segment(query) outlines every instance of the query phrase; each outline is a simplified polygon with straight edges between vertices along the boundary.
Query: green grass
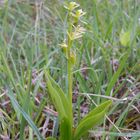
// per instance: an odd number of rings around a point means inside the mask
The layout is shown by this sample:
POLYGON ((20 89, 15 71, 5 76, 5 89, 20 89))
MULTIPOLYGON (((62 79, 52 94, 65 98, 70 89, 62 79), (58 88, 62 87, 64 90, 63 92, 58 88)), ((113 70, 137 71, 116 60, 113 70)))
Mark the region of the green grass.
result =
MULTIPOLYGON (((58 83, 65 93, 68 91, 68 83, 66 65, 66 59, 59 45, 66 36, 66 11, 63 7, 63 1, 52 0, 54 1, 45 1, 43 4, 37 5, 33 2, 29 2, 25 1, 21 2, 11 1, 0 6, 0 137, 9 137, 14 140, 16 136, 19 139, 41 139, 46 138, 49 134, 42 129, 43 125, 45 128, 45 121, 49 118, 53 119, 55 112, 53 112, 54 108, 50 111, 54 113, 51 116, 48 110, 52 103, 47 94, 46 81, 44 69, 49 70, 52 77, 58 83)), ((104 123, 95 129, 90 130, 90 134, 97 139, 96 135, 101 129, 102 133, 102 140, 109 135, 109 139, 114 140, 118 139, 119 137, 127 139, 131 136, 131 139, 139 139, 140 137, 137 124, 140 122, 140 116, 138 110, 140 111, 139 105, 140 101, 140 23, 140 4, 138 0, 124 0, 126 1, 115 0, 112 3, 111 0, 94 0, 90 1, 76 0, 87 13, 83 20, 88 23, 85 25, 86 33, 80 41, 75 41, 73 47, 77 52, 77 61, 73 71, 74 78, 73 81, 73 92, 78 92, 77 102, 74 105, 73 111, 75 111, 78 117, 75 119, 80 120, 80 105, 82 107, 83 97, 87 98, 86 102, 89 104, 89 110, 100 104, 107 98, 114 100, 108 116, 104 119, 104 123), (122 31, 126 32, 130 32, 130 38, 127 38, 129 43, 125 46, 122 45, 120 41, 120 35, 122 31), (116 65, 119 69, 114 69, 116 65)), ((57 133, 57 128, 54 128, 52 134, 57 133)), ((85 136, 85 139, 90 139, 90 136, 85 136)), ((57 119, 55 122, 58 123, 57 119)))

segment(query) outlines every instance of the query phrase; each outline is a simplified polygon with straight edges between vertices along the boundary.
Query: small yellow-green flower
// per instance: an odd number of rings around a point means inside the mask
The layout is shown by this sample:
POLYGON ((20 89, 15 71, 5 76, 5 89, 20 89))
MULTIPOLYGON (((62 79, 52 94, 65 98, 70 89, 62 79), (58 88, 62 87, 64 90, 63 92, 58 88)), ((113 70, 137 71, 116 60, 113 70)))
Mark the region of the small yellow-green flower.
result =
POLYGON ((75 12, 76 13, 71 12, 71 15, 76 18, 78 19, 87 13, 85 12, 81 9, 80 9, 75 12))
POLYGON ((74 25, 74 30, 70 35, 68 32, 68 36, 69 36, 71 40, 74 40, 82 37, 86 30, 84 29, 86 28, 84 28, 79 25, 76 27, 74 25))
POLYGON ((86 14, 87 13, 82 11, 84 10, 80 9, 76 11, 75 16, 75 17, 79 18, 86 14))
POLYGON ((74 12, 71 12, 71 15, 74 19, 74 23, 78 23, 79 19, 81 22, 81 19, 80 18, 87 13, 82 11, 84 10, 80 9, 74 12))
POLYGON ((66 43, 64 41, 62 44, 58 44, 63 48, 67 48, 68 47, 66 43))
POLYGON ((73 11, 75 8, 80 7, 78 6, 80 5, 75 2, 71 2, 63 7, 65 7, 65 8, 71 11, 73 11))

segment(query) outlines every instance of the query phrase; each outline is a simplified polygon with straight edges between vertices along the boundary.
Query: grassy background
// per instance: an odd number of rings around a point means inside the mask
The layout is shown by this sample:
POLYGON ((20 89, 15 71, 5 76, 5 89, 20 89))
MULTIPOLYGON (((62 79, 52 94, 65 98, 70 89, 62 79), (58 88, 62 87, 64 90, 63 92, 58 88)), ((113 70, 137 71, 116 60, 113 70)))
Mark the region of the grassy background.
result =
MULTIPOLYGON (((26 138, 33 139, 39 139, 42 137, 46 137, 51 134, 56 135, 58 121, 56 121, 54 117, 56 113, 48 109, 52 108, 50 99, 48 99, 46 87, 46 81, 44 75, 44 69, 49 69, 53 77, 60 85, 64 91, 67 91, 66 67, 66 60, 59 45, 63 40, 66 35, 66 12, 62 5, 64 1, 58 0, 49 0, 44 2, 12 1, 0 5, 0 94, 0 137, 7 137, 10 139, 19 139, 19 133, 24 134, 26 138), (47 131, 48 118, 56 122, 56 124, 52 132, 47 131)), ((126 0, 122 1, 118 0, 90 0, 86 1, 82 0, 76 0, 87 13, 84 20, 88 23, 84 26, 87 30, 85 35, 79 42, 75 42, 74 46, 77 51, 77 62, 73 71, 74 75, 74 85, 73 89, 76 100, 74 103, 74 109, 76 113, 76 119, 80 120, 81 112, 80 108, 89 110, 107 98, 113 99, 114 103, 109 113, 110 115, 104 120, 104 124, 97 128, 90 131, 90 135, 96 139, 98 139, 102 135, 101 139, 105 139, 107 137, 112 140, 121 139, 129 139, 130 137, 137 140, 140 136, 137 132, 138 132, 140 128, 139 124, 140 120, 140 103, 139 99, 140 93, 140 5, 139 0, 126 0), (130 33, 129 45, 124 46, 120 43, 120 35, 122 31, 130 33), (88 107, 87 108, 82 104, 86 103, 88 107)), ((52 130, 54 126, 50 126, 52 130)))

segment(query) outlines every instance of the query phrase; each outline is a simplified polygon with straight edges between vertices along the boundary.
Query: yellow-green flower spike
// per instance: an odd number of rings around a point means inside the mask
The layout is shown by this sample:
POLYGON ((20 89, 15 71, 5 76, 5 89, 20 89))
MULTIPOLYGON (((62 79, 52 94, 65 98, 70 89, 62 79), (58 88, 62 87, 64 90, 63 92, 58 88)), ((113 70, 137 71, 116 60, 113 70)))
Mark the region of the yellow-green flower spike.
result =
POLYGON ((70 36, 71 40, 74 40, 82 37, 86 30, 84 29, 86 28, 84 28, 79 25, 75 27, 74 25, 74 31, 70 34, 72 35, 68 34, 70 36))

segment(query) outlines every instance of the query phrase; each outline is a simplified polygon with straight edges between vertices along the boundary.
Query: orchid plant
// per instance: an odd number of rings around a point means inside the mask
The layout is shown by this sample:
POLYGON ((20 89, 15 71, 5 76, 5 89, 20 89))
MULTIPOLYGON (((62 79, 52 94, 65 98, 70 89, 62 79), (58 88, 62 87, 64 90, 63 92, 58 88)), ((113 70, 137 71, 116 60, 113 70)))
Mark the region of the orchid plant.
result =
MULTIPOLYGON (((57 111, 58 112, 59 120, 60 131, 59 140, 79 140, 82 136, 88 132, 88 130, 92 128, 101 122, 106 114, 108 109, 112 102, 110 100, 106 101, 95 108, 88 113, 80 122, 75 128, 74 125, 73 118, 72 101, 72 97, 73 77, 73 73, 72 75, 73 68, 76 62, 76 50, 74 50, 72 46, 73 46, 74 40, 81 38, 86 31, 80 24, 80 22, 82 22, 81 18, 86 14, 83 10, 78 8, 80 5, 75 2, 70 2, 64 6, 67 10, 68 14, 67 23, 67 37, 60 45, 67 60, 67 69, 68 89, 68 94, 65 94, 63 90, 61 88, 54 80, 49 74, 50 73, 46 72, 47 82, 48 92, 57 111)), ((49 137, 47 140, 55 140, 56 138, 49 137)))

